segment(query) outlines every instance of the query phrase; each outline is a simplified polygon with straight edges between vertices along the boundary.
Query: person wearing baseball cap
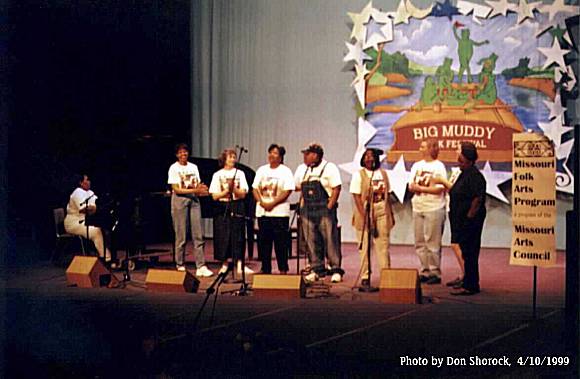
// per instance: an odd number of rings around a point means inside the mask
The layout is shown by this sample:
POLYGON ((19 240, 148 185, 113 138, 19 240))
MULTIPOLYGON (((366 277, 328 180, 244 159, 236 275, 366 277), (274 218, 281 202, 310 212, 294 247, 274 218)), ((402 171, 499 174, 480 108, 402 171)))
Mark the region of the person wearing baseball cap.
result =
POLYGON ((305 276, 305 281, 314 282, 327 273, 324 252, 326 253, 330 269, 328 273, 332 275, 331 282, 336 283, 341 282, 344 272, 341 268, 341 254, 337 223, 337 215, 338 199, 342 184, 339 170, 335 164, 323 159, 324 149, 319 143, 313 142, 300 151, 304 154, 304 165, 299 166, 295 174, 296 189, 302 191, 302 198, 300 211, 302 224, 302 232, 306 241, 310 258, 311 272, 305 276), (321 241, 324 245, 324 249, 316 245, 316 241, 321 241))

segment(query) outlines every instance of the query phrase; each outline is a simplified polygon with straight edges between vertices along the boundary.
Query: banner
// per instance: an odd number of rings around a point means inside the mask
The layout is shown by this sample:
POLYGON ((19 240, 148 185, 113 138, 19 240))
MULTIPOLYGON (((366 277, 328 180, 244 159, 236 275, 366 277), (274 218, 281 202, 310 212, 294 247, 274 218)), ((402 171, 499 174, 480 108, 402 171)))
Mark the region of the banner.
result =
POLYGON ((553 266, 556 262, 556 243, 555 236, 556 214, 556 191, 554 185, 556 168, 553 144, 546 136, 530 133, 513 134, 513 168, 512 191, 512 239, 510 259, 510 264, 514 265, 535 266, 553 266))

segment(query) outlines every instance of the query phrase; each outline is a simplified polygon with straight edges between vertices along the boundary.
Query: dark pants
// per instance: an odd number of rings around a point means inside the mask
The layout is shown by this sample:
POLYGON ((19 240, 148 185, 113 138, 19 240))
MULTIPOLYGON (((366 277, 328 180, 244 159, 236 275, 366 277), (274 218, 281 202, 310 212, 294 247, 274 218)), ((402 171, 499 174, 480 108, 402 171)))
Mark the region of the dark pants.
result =
POLYGON ((218 202, 213 221, 214 247, 214 258, 219 261, 223 262, 230 258, 237 260, 241 260, 244 253, 245 243, 245 224, 243 203, 240 201, 233 201, 230 206, 223 202, 218 202))
POLYGON ((280 271, 288 271, 289 233, 288 229, 289 221, 289 217, 258 217, 258 223, 259 227, 258 242, 259 253, 262 264, 262 272, 267 274, 271 273, 272 269, 271 261, 272 257, 272 245, 274 245, 278 269, 280 271))
POLYGON ((464 261, 465 267, 465 273, 463 281, 463 288, 468 290, 477 292, 480 290, 479 281, 479 269, 478 262, 481 244, 481 237, 484 221, 483 217, 479 220, 474 220, 468 223, 461 231, 461 235, 459 243, 464 261))

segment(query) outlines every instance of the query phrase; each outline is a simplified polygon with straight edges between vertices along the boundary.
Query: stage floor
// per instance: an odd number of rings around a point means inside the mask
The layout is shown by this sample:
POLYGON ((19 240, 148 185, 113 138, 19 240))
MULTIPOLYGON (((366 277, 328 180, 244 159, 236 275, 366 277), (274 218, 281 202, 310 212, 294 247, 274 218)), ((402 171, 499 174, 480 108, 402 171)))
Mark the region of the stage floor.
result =
MULTIPOLYGON (((225 294, 210 298, 203 312, 199 313, 212 278, 202 279, 197 294, 154 293, 145 291, 144 284, 148 264, 142 261, 131 274, 131 281, 122 289, 84 289, 67 287, 63 268, 44 262, 32 266, 6 268, 3 273, 5 292, 4 342, 6 347, 5 377, 117 377, 125 374, 131 377, 269 376, 320 375, 324 376, 423 377, 486 377, 509 376, 539 377, 549 375, 576 377, 577 340, 564 319, 565 258, 561 252, 556 268, 538 270, 538 305, 536 317, 532 313, 532 267, 509 266, 509 251, 502 249, 482 249, 480 264, 482 293, 469 297, 452 297, 444 285, 423 285, 423 305, 382 304, 378 294, 359 293, 355 286, 360 263, 355 244, 343 244, 343 264, 346 274, 342 283, 332 285, 327 277, 328 292, 310 294, 306 299, 274 299, 258 295, 242 297, 225 294), (546 360, 533 366, 532 356, 568 357, 568 365, 549 365, 546 360), (504 356, 512 366, 491 365, 504 356), (433 366, 434 358, 444 359, 441 368, 433 366), (495 362, 476 358, 498 358, 495 362)), ((416 268, 419 263, 412 246, 393 246, 391 250, 392 268, 416 268)), ((459 270, 452 252, 447 247, 442 254, 443 282, 458 277, 459 270)), ((217 272, 218 264, 212 261, 211 244, 208 240, 206 255, 211 269, 217 272)), ((167 255, 157 264, 158 268, 172 268, 167 255)), ((222 292, 239 289, 240 284, 223 284, 222 292)), ((248 265, 258 273, 260 263, 250 259, 248 265)), ((147 247, 151 249, 168 249, 167 245, 147 247)), ((296 262, 291 260, 291 273, 296 271, 296 262)), ((114 274, 122 279, 122 271, 114 274)))

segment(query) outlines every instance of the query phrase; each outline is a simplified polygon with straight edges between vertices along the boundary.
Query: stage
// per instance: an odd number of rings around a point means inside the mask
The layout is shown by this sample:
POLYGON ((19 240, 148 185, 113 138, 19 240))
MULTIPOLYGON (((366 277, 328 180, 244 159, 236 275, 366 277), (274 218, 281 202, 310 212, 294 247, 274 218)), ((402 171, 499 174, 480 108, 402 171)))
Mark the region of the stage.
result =
MULTIPOLYGON (((573 353, 565 351, 571 333, 566 329, 564 310, 565 253, 559 253, 557 267, 538 270, 538 306, 535 320, 532 313, 532 268, 508 266, 509 252, 504 249, 482 249, 480 264, 482 293, 469 297, 452 297, 445 285, 423 285, 423 305, 381 304, 378 294, 361 293, 353 287, 358 271, 358 255, 355 244, 343 244, 343 264, 346 274, 342 283, 332 285, 326 277, 329 293, 310 293, 306 299, 277 299, 256 295, 241 297, 224 294, 218 296, 212 321, 213 296, 196 324, 195 320, 212 278, 202 279, 197 294, 156 293, 144 291, 147 263, 139 264, 123 289, 86 289, 66 287, 65 268, 46 263, 7 269, 4 273, 7 317, 5 321, 6 377, 142 377, 270 376, 319 375, 325 376, 352 375, 384 377, 419 376, 423 377, 504 376, 538 377, 548 375, 575 376, 573 353), (569 365, 530 365, 535 356, 570 357, 569 365), (505 362, 505 356, 511 366, 491 365, 505 362), (439 368, 436 358, 444 358, 439 368)), ((419 263, 412 246, 393 246, 391 250, 392 267, 416 268, 419 263)), ((442 261, 443 282, 453 279, 460 273, 451 250, 445 248, 442 261)), ((206 254, 211 269, 217 272, 218 266, 211 261, 211 241, 207 241, 206 254)), ((239 289, 240 284, 223 284, 221 292, 239 289)), ((162 258, 156 267, 170 269, 171 263, 162 258)), ((248 265, 258 273, 261 264, 253 260, 248 265)), ((291 261, 291 272, 295 272, 296 259, 291 261)), ((122 278, 122 272, 114 271, 117 277, 122 278)))

